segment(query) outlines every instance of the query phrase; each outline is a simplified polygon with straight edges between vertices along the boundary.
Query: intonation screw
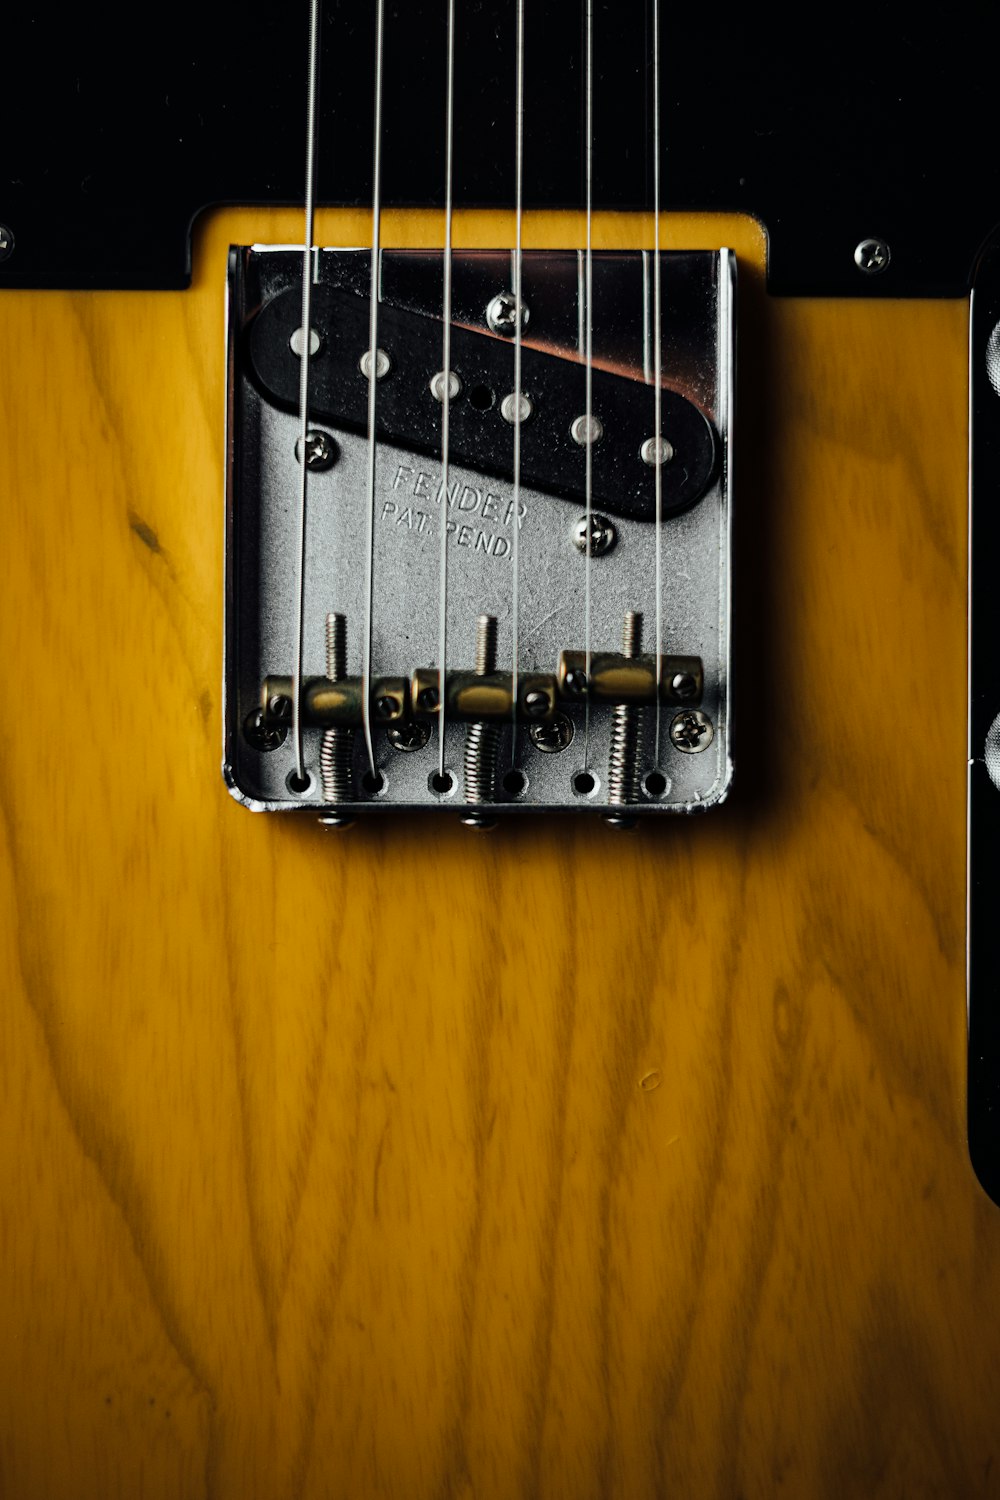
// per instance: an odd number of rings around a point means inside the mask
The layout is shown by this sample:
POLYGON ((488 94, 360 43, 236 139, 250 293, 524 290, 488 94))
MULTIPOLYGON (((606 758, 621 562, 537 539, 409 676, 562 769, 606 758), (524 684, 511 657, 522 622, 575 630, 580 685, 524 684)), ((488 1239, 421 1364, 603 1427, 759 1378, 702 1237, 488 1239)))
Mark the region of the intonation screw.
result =
MULTIPOLYGON (((323 801, 338 806, 338 811, 323 815, 319 822, 329 827, 343 827, 353 822, 353 816, 341 807, 352 799, 352 772, 354 729, 344 726, 331 726, 324 731, 321 744, 320 763, 323 801)), ((327 613, 325 623, 326 675, 331 682, 337 682, 347 676, 346 643, 346 618, 343 613, 327 613)))
POLYGON ((332 682, 338 682, 347 676, 346 651, 346 617, 339 613, 328 613, 325 622, 326 667, 328 679, 332 682))
POLYGON ((477 620, 475 667, 476 676, 486 676, 492 674, 496 668, 497 618, 489 615, 480 615, 477 620))
MULTIPOLYGON (((613 711, 608 780, 608 803, 616 808, 639 802, 640 797, 640 781, 638 767, 638 743, 642 712, 636 704, 616 704, 613 711)), ((634 610, 625 614, 623 637, 623 655, 627 660, 637 657, 641 651, 642 615, 634 610)), ((608 823, 613 827, 628 828, 634 826, 635 819, 619 814, 607 816, 608 823)))
POLYGON ((888 267, 891 257, 890 248, 884 240, 876 238, 866 238, 859 243, 854 252, 855 265, 866 275, 873 275, 881 273, 888 267))
MULTIPOLYGON (((464 797, 466 804, 488 804, 494 801, 502 726, 492 721, 475 721, 467 724, 464 760, 464 797)), ((477 618, 475 669, 476 676, 490 676, 496 669, 497 617, 483 614, 477 618)), ((461 820, 469 826, 484 828, 493 826, 494 819, 482 813, 470 813, 461 820)))

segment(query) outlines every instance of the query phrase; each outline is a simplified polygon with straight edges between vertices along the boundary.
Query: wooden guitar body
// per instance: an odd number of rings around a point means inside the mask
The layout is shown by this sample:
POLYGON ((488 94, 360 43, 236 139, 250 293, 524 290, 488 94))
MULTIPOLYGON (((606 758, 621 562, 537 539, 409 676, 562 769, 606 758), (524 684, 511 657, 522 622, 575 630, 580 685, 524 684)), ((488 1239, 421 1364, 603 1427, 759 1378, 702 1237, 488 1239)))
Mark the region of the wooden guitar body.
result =
MULTIPOLYGON (((345 834, 240 809, 222 786, 220 728, 225 261, 229 242, 296 240, 297 214, 229 211, 210 218, 195 241, 195 286, 187 293, 6 292, 0 329, 3 619, 7 720, 2 740, 4 992, 0 1108, 4 1358, 0 1367, 0 1493, 11 1499, 407 1500, 938 1496, 1000 1495, 1000 1215, 975 1182, 965 1140, 965 782, 967 303, 776 299, 763 293, 761 234, 750 221, 670 217, 665 244, 736 247, 740 279, 735 594, 736 783, 724 809, 619 835, 586 818, 524 819, 483 836, 448 818, 362 821, 345 834)), ((440 215, 390 215, 385 244, 440 244, 440 215)), ((602 216, 595 245, 649 245, 650 219, 602 216)), ((526 244, 576 246, 578 217, 532 215, 526 244)), ((509 217, 464 214, 456 243, 509 243, 509 217)), ((321 243, 366 243, 366 215, 321 215, 321 243)))

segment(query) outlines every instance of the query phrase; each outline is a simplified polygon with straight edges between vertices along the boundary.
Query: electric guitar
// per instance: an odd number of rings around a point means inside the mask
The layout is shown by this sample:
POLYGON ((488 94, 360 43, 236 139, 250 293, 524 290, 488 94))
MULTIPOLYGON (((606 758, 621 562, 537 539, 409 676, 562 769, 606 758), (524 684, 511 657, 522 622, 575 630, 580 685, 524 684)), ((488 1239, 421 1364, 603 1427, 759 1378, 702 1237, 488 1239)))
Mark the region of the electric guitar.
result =
POLYGON ((675 15, 652 4, 455 4, 336 6, 181 18, 123 13, 113 53, 107 14, 59 21, 30 6, 12 52, 0 187, 0 446, 8 721, 3 738, 2 1361, 0 1492, 6 1497, 491 1497, 984 1496, 1000 1494, 1000 1030, 994 912, 1000 690, 992 602, 1000 453, 998 170, 976 147, 992 129, 997 20, 986 7, 930 32, 909 13, 824 13, 815 39, 727 9, 675 15))

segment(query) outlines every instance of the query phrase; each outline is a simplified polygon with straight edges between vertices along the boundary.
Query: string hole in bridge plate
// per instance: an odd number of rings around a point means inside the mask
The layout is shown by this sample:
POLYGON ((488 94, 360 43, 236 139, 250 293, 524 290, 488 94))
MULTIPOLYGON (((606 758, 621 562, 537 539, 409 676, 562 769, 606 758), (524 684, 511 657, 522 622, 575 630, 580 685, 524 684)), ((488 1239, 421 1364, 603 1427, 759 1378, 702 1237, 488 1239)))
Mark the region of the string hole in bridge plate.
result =
POLYGON ((449 769, 443 771, 435 770, 428 778, 428 788, 435 795, 440 798, 450 797, 455 792, 456 781, 453 773, 449 769))
POLYGON ((313 783, 312 777, 307 771, 301 778, 294 767, 286 776, 286 787, 294 796, 306 797, 312 789, 313 783))
POLYGON ((523 771, 515 767, 508 770, 502 779, 502 786, 505 793, 513 799, 522 798, 528 787, 528 779, 523 771))
POLYGON ((363 775, 361 779, 361 785, 367 796, 377 796, 384 793, 387 787, 387 780, 384 774, 378 769, 373 772, 370 768, 363 775))
POLYGON ((573 774, 572 781, 572 788, 577 797, 590 798, 595 796, 600 788, 600 782, 596 775, 589 769, 582 769, 573 774))
POLYGON ((664 773, 658 769, 652 769, 643 777, 642 786, 647 797, 656 800, 662 798, 670 788, 670 782, 664 773))

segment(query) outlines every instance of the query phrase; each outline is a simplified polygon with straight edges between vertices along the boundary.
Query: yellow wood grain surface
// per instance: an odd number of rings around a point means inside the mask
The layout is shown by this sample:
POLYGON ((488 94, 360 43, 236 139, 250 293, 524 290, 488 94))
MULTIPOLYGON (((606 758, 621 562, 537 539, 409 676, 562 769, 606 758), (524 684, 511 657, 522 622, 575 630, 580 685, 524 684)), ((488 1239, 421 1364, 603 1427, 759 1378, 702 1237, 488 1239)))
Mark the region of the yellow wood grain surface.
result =
MULTIPOLYGON (((0 1010, 0 1492, 5 1500, 455 1500, 981 1496, 1000 1494, 1000 1214, 975 1183, 964 1141, 964 883, 967 306, 959 303, 769 301, 760 290, 760 236, 745 223, 670 222, 672 243, 737 245, 742 295, 736 622, 739 678, 737 780, 726 808, 624 837, 585 821, 524 820, 479 837, 451 822, 381 820, 342 835, 241 810, 223 790, 220 756, 225 249, 230 240, 300 238, 298 215, 228 213, 202 227, 187 294, 4 294, 0 303, 0 572, 6 712, 0 747, 3 1006, 0 1010)), ((439 216, 388 221, 386 243, 435 243, 439 216)), ((526 244, 578 243, 577 219, 530 219, 526 244)), ((475 215, 459 221, 460 243, 509 242, 509 222, 475 215)), ((595 244, 649 243, 649 223, 601 220, 595 244)), ((332 214, 319 228, 328 243, 365 242, 368 222, 332 214)))

